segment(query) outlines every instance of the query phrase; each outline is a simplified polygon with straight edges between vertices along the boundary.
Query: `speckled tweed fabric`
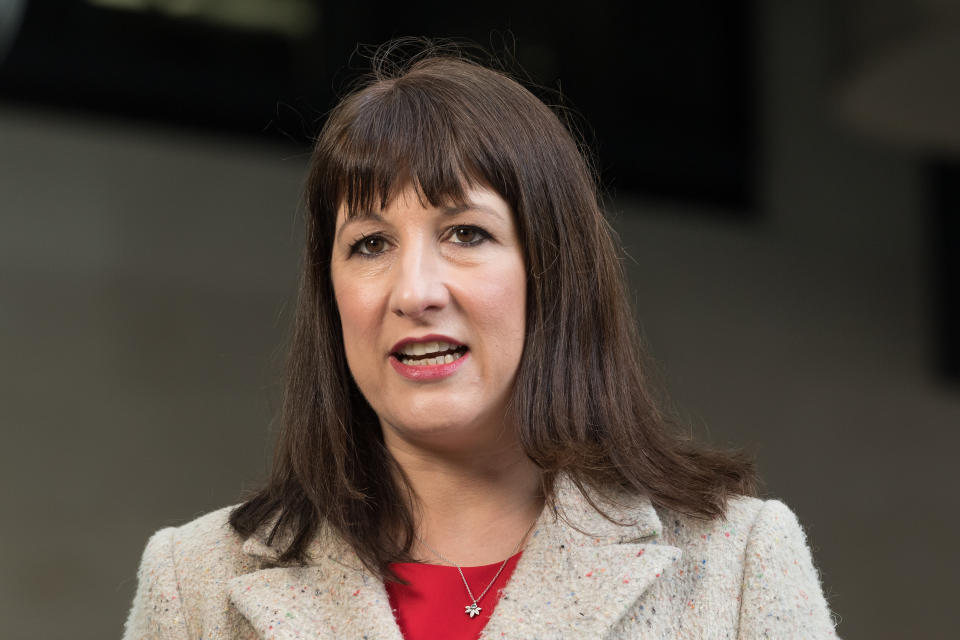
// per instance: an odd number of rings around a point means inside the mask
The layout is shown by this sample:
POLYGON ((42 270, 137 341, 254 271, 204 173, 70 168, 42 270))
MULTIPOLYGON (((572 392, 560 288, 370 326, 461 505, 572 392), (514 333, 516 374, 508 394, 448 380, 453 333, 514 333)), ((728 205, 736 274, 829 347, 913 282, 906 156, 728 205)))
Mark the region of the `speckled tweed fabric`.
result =
MULTIPOLYGON (((608 512, 629 526, 615 525, 595 512, 569 481, 560 481, 557 498, 564 518, 545 510, 481 638, 493 639, 624 638, 744 639, 761 638, 835 638, 834 627, 804 535, 793 513, 780 502, 741 498, 731 500, 725 520, 703 521, 656 509, 646 499, 630 498, 608 512)), ((358 638, 402 640, 382 583, 362 569, 351 550, 337 538, 318 538, 309 549, 314 560, 309 566, 276 566, 276 554, 259 535, 242 541, 228 526, 226 507, 179 527, 160 530, 149 541, 140 567, 138 589, 126 626, 125 639, 278 639, 358 638)))

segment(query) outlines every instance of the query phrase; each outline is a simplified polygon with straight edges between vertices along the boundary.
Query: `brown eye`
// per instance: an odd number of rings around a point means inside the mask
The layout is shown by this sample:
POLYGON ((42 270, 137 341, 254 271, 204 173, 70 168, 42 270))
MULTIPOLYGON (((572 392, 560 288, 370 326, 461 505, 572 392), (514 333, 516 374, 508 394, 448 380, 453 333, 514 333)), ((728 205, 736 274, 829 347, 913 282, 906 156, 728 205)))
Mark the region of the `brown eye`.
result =
POLYGON ((475 241, 477 234, 475 229, 462 227, 455 230, 455 235, 457 242, 465 243, 469 244, 475 241))
POLYGON ((386 242, 384 238, 377 235, 362 238, 352 246, 352 253, 358 253, 365 256, 373 256, 382 253, 386 250, 386 242))
POLYGON ((452 243, 461 245, 472 246, 477 245, 490 237, 487 233, 478 227, 470 226, 463 226, 454 228, 451 237, 452 243))

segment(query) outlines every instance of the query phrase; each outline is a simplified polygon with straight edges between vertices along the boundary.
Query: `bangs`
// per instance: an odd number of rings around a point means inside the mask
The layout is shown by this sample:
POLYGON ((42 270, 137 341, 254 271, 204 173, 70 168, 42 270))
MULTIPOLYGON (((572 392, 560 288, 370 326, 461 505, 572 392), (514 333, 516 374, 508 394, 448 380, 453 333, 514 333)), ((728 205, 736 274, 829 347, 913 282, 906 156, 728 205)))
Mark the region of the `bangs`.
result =
POLYGON ((315 171, 311 194, 328 212, 334 213, 343 205, 349 218, 383 209, 405 189, 412 188, 423 207, 455 206, 465 204, 467 191, 477 187, 491 188, 514 206, 511 197, 518 169, 509 158, 517 158, 516 138, 500 126, 504 118, 493 115, 484 105, 492 97, 477 95, 476 89, 458 81, 457 77, 419 76, 414 71, 403 77, 379 82, 349 97, 332 114, 317 144, 315 171))

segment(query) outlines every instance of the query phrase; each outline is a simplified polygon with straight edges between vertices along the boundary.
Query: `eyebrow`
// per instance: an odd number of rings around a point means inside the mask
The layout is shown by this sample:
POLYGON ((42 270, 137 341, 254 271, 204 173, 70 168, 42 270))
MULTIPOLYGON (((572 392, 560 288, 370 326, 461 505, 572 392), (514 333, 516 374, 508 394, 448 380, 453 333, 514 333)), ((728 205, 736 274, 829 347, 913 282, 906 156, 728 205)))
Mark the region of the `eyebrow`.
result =
MULTIPOLYGON (((444 217, 450 217, 455 216, 466 211, 473 210, 486 213, 502 220, 502 214, 495 209, 482 204, 472 203, 465 203, 460 205, 450 206, 442 208, 441 212, 444 217)), ((335 241, 339 240, 343 230, 352 223, 366 221, 370 220, 380 222, 384 222, 384 218, 379 214, 374 212, 367 212, 360 215, 346 219, 338 229, 335 236, 335 241)))

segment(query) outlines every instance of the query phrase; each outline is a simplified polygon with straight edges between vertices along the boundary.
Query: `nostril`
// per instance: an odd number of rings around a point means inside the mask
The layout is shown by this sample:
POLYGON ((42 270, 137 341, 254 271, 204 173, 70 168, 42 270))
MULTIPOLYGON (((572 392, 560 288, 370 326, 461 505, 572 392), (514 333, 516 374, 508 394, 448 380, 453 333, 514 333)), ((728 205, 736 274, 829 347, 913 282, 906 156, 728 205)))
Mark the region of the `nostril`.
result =
POLYGON ((404 292, 396 297, 393 309, 394 314, 400 317, 417 318, 427 313, 443 309, 447 304, 449 296, 445 286, 439 285, 423 288, 415 292, 404 292))

